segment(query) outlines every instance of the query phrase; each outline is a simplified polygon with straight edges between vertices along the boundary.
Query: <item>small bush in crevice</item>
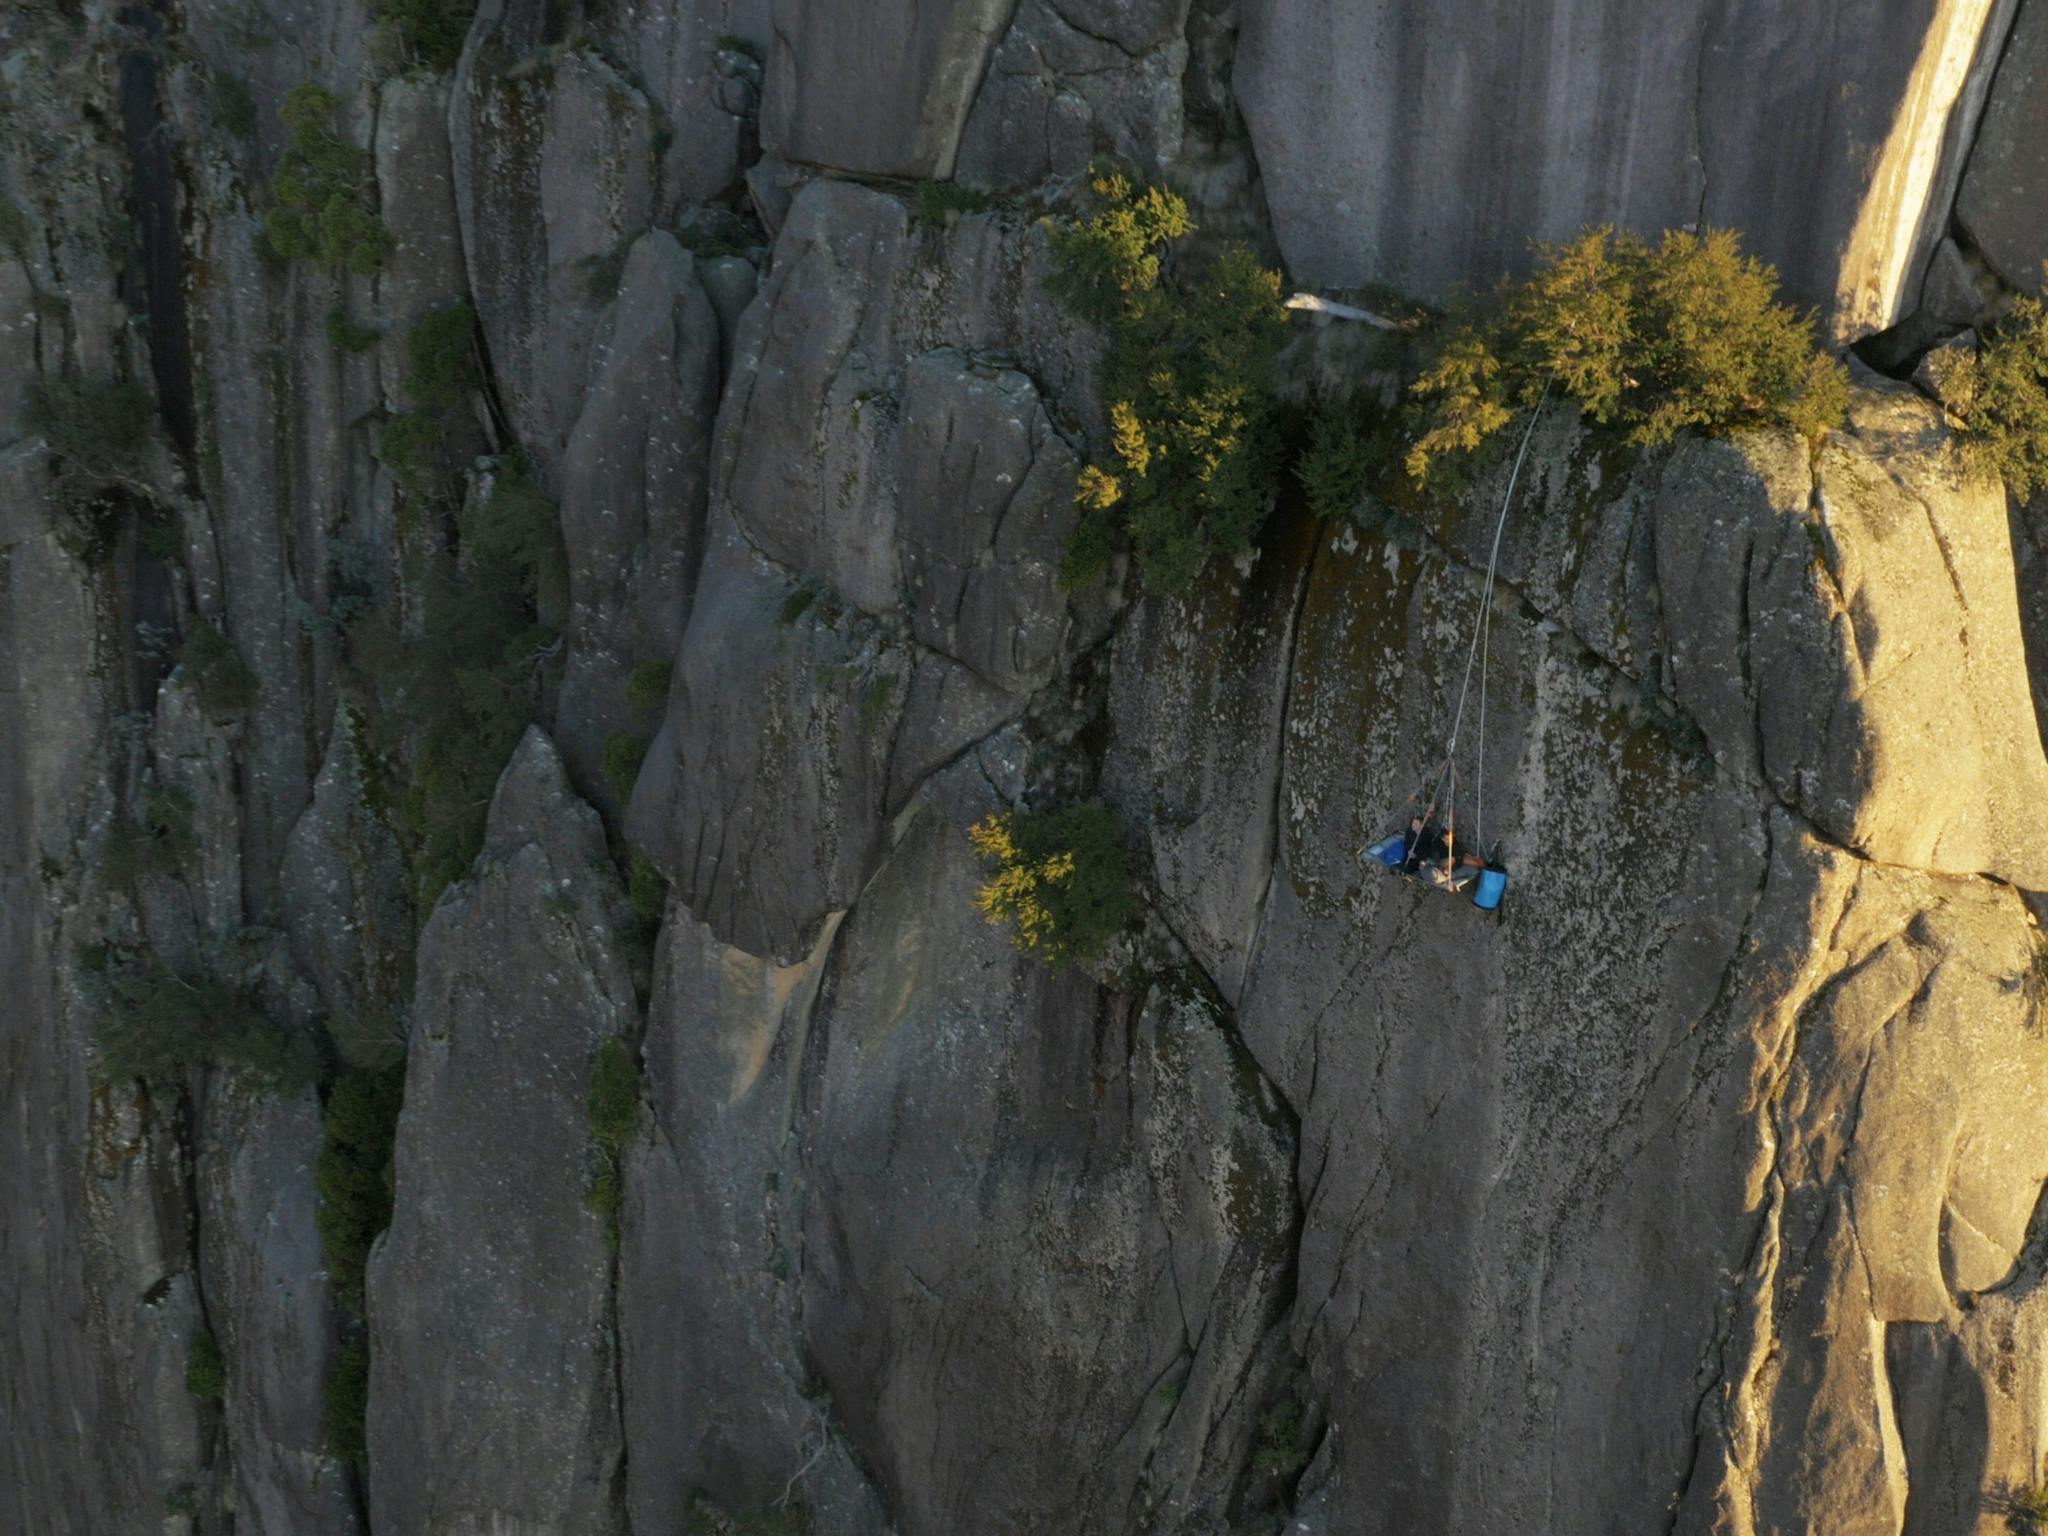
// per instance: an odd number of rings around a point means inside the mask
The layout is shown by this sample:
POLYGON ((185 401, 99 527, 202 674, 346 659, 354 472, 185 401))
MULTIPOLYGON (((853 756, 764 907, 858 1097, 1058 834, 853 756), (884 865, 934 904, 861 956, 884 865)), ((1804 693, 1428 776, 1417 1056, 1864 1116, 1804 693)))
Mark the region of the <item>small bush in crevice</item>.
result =
POLYGON ((440 74, 453 69, 458 61, 475 6, 447 0, 379 0, 375 7, 376 18, 394 32, 408 62, 440 74))
POLYGON ((94 494, 118 485, 145 495, 152 494, 145 480, 147 454, 154 418, 154 399, 140 384, 125 379, 101 380, 70 376, 34 380, 28 387, 25 418, 30 431, 44 437, 57 461, 54 476, 58 502, 77 515, 94 494))
POLYGON ((1234 557, 1248 548, 1272 506, 1281 464, 1273 374, 1286 327, 1278 274, 1261 268, 1249 248, 1231 243, 1168 280, 1162 254, 1195 229, 1182 198, 1160 187, 1137 187, 1119 172, 1099 168, 1091 184, 1098 210, 1053 235, 1054 291, 1085 317, 1108 324, 1111 338, 1102 380, 1112 428, 1108 459, 1083 468, 1075 497, 1083 513, 1063 561, 1062 578, 1072 585, 1101 578, 1118 549, 1128 545, 1147 584, 1164 592, 1183 592, 1210 559, 1234 557))
POLYGON ((637 664, 628 675, 626 691, 627 708, 637 717, 645 718, 659 715, 665 708, 673 677, 673 663, 656 661, 637 664))
POLYGON ((1370 486, 1400 458, 1394 423, 1380 418, 1360 401, 1318 400, 1309 420, 1309 440, 1294 463, 1295 475, 1302 485, 1310 513, 1321 521, 1347 516, 1355 512, 1370 486))
POLYGON ((918 183, 912 203, 914 217, 918 222, 942 226, 953 216, 983 212, 991 206, 991 199, 983 192, 954 181, 926 180, 918 183))
POLYGON ((991 924, 1010 923, 1017 948, 1040 955, 1057 969, 1073 958, 1097 959, 1139 907, 1114 815, 1098 801, 1057 812, 993 813, 968 831, 974 848, 992 867, 990 878, 977 895, 977 907, 991 924))
POLYGON ((322 1146, 316 1158, 315 1177, 319 1200, 317 1218, 326 1266, 336 1299, 356 1318, 364 1316, 364 1273, 371 1246, 389 1224, 392 1208, 392 1157, 404 1086, 402 1062, 384 1070, 347 1070, 335 1078, 324 1113, 322 1146))
POLYGON ((486 814, 498 775, 550 687, 561 649, 552 618, 565 603, 565 571, 555 510, 514 460, 501 463, 490 496, 472 500, 456 521, 456 549, 429 552, 418 581, 418 636, 404 636, 388 603, 349 632, 349 668, 364 706, 372 747, 393 774, 394 827, 411 871, 416 915, 424 923, 445 885, 465 874, 481 846, 486 814))
POLYGON ((637 1127, 639 1108, 639 1073, 622 1041, 614 1038, 603 1043, 593 1057, 587 1085, 586 1107, 591 1136, 602 1148, 615 1155, 621 1153, 637 1127))
POLYGON ((1309 1456, 1302 1442, 1302 1409, 1298 1398, 1290 1392, 1268 1407, 1258 1418, 1252 1450, 1251 1466, 1255 1472, 1278 1481, 1291 1479, 1306 1466, 1309 1456))
POLYGON ((247 711, 255 697, 255 677, 228 639, 209 621, 199 616, 192 621, 179 652, 179 660, 196 702, 209 718, 222 721, 247 711))
POLYGON ((586 1106, 589 1131, 600 1153, 600 1165, 585 1196, 590 1209, 605 1220, 609 1243, 615 1252, 619 1241, 619 1212, 623 1195, 623 1154, 637 1128, 640 1106, 640 1074, 623 1041, 613 1038, 604 1042, 592 1059, 587 1081, 586 1106))
POLYGON ((220 74, 215 77, 213 92, 213 109, 216 122, 234 138, 245 141, 254 137, 258 124, 258 107, 248 84, 236 75, 220 74))
POLYGON ((448 487, 440 457, 447 433, 436 415, 423 411, 406 411, 389 416, 375 443, 377 459, 387 468, 410 510, 406 515, 410 527, 418 526, 418 507, 439 497, 448 487))
POLYGON ((1984 1499, 1984 1507, 1991 1513, 2002 1515, 2008 1530, 2014 1536, 2048 1536, 2048 1479, 2026 1484, 2004 1484, 1997 1487, 1984 1499))
POLYGON ((650 745, 649 737, 636 733, 620 731, 610 733, 605 740, 603 751, 603 771, 622 811, 630 800, 650 745))
POLYGON ((251 994, 206 974, 182 975, 154 953, 101 944, 87 949, 82 957, 81 978, 98 1010, 94 1033, 98 1050, 97 1071, 103 1078, 174 1082, 194 1069, 211 1067, 246 1069, 279 1087, 301 1086, 313 1080, 319 1068, 318 1052, 310 1038, 275 1022, 251 994))
POLYGON ((409 330, 405 339, 407 393, 418 407, 437 412, 455 406, 482 381, 476 351, 476 315, 468 303, 460 303, 428 313, 409 330))
POLYGON ((377 438, 377 456, 391 474, 402 498, 401 531, 408 535, 417 530, 428 507, 452 505, 458 490, 457 466, 449 460, 449 430, 455 409, 482 380, 475 339, 476 324, 473 310, 465 302, 429 314, 408 331, 405 338, 405 393, 414 408, 391 414, 377 438))
POLYGON ((328 1453, 340 1462, 360 1470, 367 1467, 366 1420, 370 1362, 367 1341, 358 1336, 344 1343, 338 1352, 323 1390, 323 1424, 328 1453))
POLYGON ((669 884, 658 868, 642 853, 635 849, 630 857, 627 887, 629 905, 642 926, 644 936, 651 938, 658 929, 665 913, 669 884))
POLYGON ((408 1045, 409 1035, 404 1019, 388 1006, 365 1005, 358 1010, 343 1017, 329 1016, 327 1030, 336 1052, 345 1067, 373 1073, 383 1073, 402 1067, 408 1045))
POLYGON ((362 275, 374 274, 398 242, 374 212, 371 161, 368 152, 344 140, 334 129, 338 98, 308 81, 288 92, 278 112, 290 138, 272 179, 273 203, 264 223, 268 248, 281 260, 362 275))
POLYGON ((1814 319, 1779 301, 1776 269, 1742 253, 1734 231, 1667 232, 1657 244, 1600 226, 1562 247, 1542 247, 1537 272, 1501 294, 1484 315, 1448 329, 1432 361, 1411 387, 1418 419, 1405 467, 1420 482, 1473 455, 1552 382, 1593 422, 1620 428, 1635 447, 1656 446, 1687 430, 1715 434, 1770 425, 1793 429, 1812 441, 1842 421, 1846 410, 1847 376, 1843 365, 1816 347, 1814 319))
POLYGON ((338 351, 352 355, 364 353, 375 346, 382 334, 379 329, 356 322, 345 307, 337 305, 327 311, 324 318, 324 331, 329 344, 338 351))
POLYGON ((216 1337, 209 1329, 202 1326, 191 1335, 188 1348, 185 1382, 189 1394, 203 1402, 218 1402, 224 1398, 226 1383, 225 1362, 216 1337))
POLYGON ((585 294, 590 303, 600 306, 610 303, 617 296, 631 249, 631 241, 622 241, 609 251, 586 259, 585 282, 585 294))
POLYGON ((1977 472, 1998 475, 2022 502, 2048 483, 2048 305, 2038 298, 2020 297, 2004 319, 1985 330, 1974 352, 1950 347, 1934 353, 1931 366, 1944 407, 1956 421, 1963 457, 1977 472))
POLYGON ((192 824, 195 807, 191 793, 180 786, 164 785, 152 780, 141 791, 141 815, 138 823, 119 818, 111 826, 101 850, 101 876, 108 884, 126 887, 143 875, 172 875, 178 871, 194 850, 192 824))

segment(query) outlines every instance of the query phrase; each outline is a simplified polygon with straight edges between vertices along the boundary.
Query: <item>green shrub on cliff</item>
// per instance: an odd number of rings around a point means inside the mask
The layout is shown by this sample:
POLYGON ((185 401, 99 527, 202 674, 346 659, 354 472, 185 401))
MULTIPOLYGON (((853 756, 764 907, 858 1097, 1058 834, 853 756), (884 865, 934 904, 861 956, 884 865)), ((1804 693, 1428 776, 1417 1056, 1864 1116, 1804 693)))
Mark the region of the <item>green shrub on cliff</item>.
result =
POLYGON ((455 548, 437 545, 422 553, 414 584, 418 635, 404 635, 390 603, 350 633, 349 665, 373 750, 382 766, 384 793, 412 881, 415 912, 424 923, 446 884, 463 877, 481 846, 488 807, 497 779, 526 725, 536 718, 559 661, 560 643, 555 621, 565 600, 565 565, 555 508, 514 457, 500 462, 490 495, 472 501, 455 521, 455 548))
POLYGON ((1100 168, 1092 181, 1095 211, 1053 234, 1054 290, 1084 316, 1107 325, 1111 343, 1104 366, 1103 395, 1110 408, 1109 454, 1083 469, 1076 488, 1081 517, 1063 563, 1063 578, 1073 584, 1100 578, 1119 549, 1128 545, 1147 584, 1167 592, 1184 591, 1211 558, 1235 556, 1248 548, 1272 505, 1281 465, 1273 370, 1286 325, 1278 274, 1261 268, 1250 250, 1234 243, 1167 272, 1167 251, 1195 229, 1182 199, 1164 188, 1137 186, 1121 173, 1100 168))
POLYGON ((1327 399, 1318 401, 1310 417, 1308 440, 1294 464, 1294 474, 1302 485, 1310 515, 1324 520, 1349 515, 1357 509, 1369 486, 1399 458, 1397 436, 1389 419, 1356 400, 1327 399))
POLYGON ((366 1420, 370 1361, 367 1341, 358 1335, 342 1345, 323 1390, 323 1424, 328 1452, 343 1463, 361 1470, 367 1466, 366 1420))
POLYGON ((408 331, 405 343, 407 392, 417 405, 427 410, 445 410, 458 404, 481 380, 476 347, 476 314, 468 303, 459 303, 427 313, 408 331))
POLYGON ((318 1070, 318 1054, 310 1038, 273 1020, 254 995, 203 970, 190 973, 175 970, 155 952, 107 945, 91 947, 84 956, 81 977, 96 1007, 97 1072, 105 1080, 130 1079, 174 1083, 196 1068, 244 1068, 276 1086, 297 1086, 311 1081, 318 1070))
POLYGON ((224 1398, 226 1383, 225 1360, 215 1335, 203 1325, 194 1332, 189 1340, 185 1381, 188 1392, 201 1402, 218 1402, 224 1398))
POLYGON ((588 1207, 605 1221, 609 1243, 615 1251, 619 1240, 619 1212, 623 1195, 623 1154, 637 1127, 640 1109, 640 1072, 622 1041, 614 1037, 604 1042, 593 1058, 587 1079, 586 1106, 590 1135, 599 1150, 600 1165, 585 1195, 588 1207))
POLYGON ((323 1418, 328 1450, 341 1462, 360 1468, 367 1460, 365 1427, 370 1356, 362 1325, 366 1307, 365 1274, 370 1248, 392 1220, 394 1182, 393 1155, 404 1086, 403 1061, 382 1069, 345 1071, 334 1082, 325 1107, 322 1144, 315 1162, 315 1177, 319 1200, 316 1218, 333 1295, 352 1317, 348 1338, 336 1356, 323 1390, 323 1418))
POLYGON ((637 664, 628 675, 626 694, 627 708, 638 718, 657 718, 665 707, 673 678, 673 664, 664 660, 637 664))
POLYGON ((153 399, 141 385, 126 379, 101 380, 77 376, 36 379, 28 385, 26 418, 30 431, 42 436, 61 463, 62 474, 77 488, 89 490, 109 485, 140 485, 154 413, 153 399))
POLYGON ((101 848, 100 875, 109 885, 126 886, 142 875, 174 875, 194 850, 192 822, 196 807, 192 794, 181 786, 165 785, 150 780, 140 793, 140 816, 133 820, 117 815, 101 848))
POLYGON ((474 6, 442 0, 379 0, 374 9, 378 21, 395 34, 406 61, 438 73, 453 69, 459 58, 474 6))
POLYGON ((282 260, 362 275, 375 273, 396 245, 396 236, 379 221, 374 209, 370 154, 339 136, 332 125, 339 103, 331 93, 307 81, 288 92, 278 114, 290 137, 272 179, 273 204, 265 220, 265 238, 272 252, 282 260))
POLYGON ((375 346, 382 333, 375 327, 361 324, 352 318, 345 306, 335 305, 328 310, 324 318, 324 331, 330 345, 338 351, 351 355, 361 354, 375 346))
POLYGON ((1018 949, 1039 954, 1057 969, 1073 958, 1097 959, 1138 908, 1126 853, 1113 814, 1099 802, 1089 802, 1060 812, 994 813, 968 830, 973 847, 990 865, 990 874, 975 903, 990 924, 1009 924, 1018 949))
POLYGON ((622 811, 631 798, 650 745, 650 737, 632 731, 615 731, 608 734, 604 742, 602 758, 603 771, 617 803, 622 811))
POLYGON ((942 227, 954 216, 982 212, 991 206, 991 200, 986 193, 954 181, 925 180, 919 183, 913 196, 913 215, 918 222, 942 227))
POLYGON ((2034 297, 2021 297, 2002 321, 1987 329, 1975 350, 1946 349, 1934 355, 1932 366, 1944 406, 1959 424, 1958 434, 1965 459, 1975 470, 2000 476, 2022 501, 2048 484, 2048 305, 2034 297))
POLYGON ((315 1173, 319 1201, 317 1218, 327 1270, 336 1299, 357 1318, 364 1314, 364 1272, 372 1243, 389 1224, 392 1208, 392 1155, 403 1092, 403 1068, 401 1064, 381 1071, 346 1071, 335 1080, 325 1109, 322 1146, 316 1158, 315 1173))
POLYGON ((196 617, 190 625, 178 658, 200 709, 212 719, 223 720, 247 711, 255 697, 255 677, 226 636, 205 617, 196 617))
POLYGON ((1406 469, 1419 481, 1479 449, 1523 407, 1534 403, 1550 380, 1595 423, 1617 426, 1637 447, 1664 443, 1682 431, 1720 432, 1779 425, 1814 439, 1841 421, 1846 407, 1846 371, 1816 346, 1813 319, 1778 301, 1776 270, 1743 252, 1733 231, 1669 232, 1656 244, 1604 227, 1590 230, 1567 246, 1545 248, 1536 274, 1501 294, 1487 314, 1449 329, 1411 391, 1419 411, 1406 469))

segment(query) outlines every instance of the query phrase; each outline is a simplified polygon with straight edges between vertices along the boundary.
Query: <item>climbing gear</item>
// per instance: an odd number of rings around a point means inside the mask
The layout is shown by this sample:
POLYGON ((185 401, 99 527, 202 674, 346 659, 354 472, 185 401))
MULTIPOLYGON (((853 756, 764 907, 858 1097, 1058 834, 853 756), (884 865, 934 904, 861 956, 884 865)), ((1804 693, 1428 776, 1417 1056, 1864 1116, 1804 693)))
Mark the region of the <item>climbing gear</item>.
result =
POLYGON ((1531 414, 1512 467, 1494 529, 1479 606, 1444 759, 1433 780, 1419 820, 1421 829, 1413 838, 1396 835, 1360 851, 1405 874, 1436 864, 1436 848, 1418 862, 1417 853, 1434 839, 1441 840, 1443 867, 1437 885, 1448 890, 1461 890, 1472 883, 1474 904, 1484 910, 1497 910, 1509 883, 1506 871, 1490 853, 1476 882, 1455 878, 1455 821, 1458 798, 1458 747, 1476 670, 1479 682, 1477 714, 1476 787, 1472 803, 1474 836, 1470 846, 1485 849, 1483 832, 1486 722, 1491 620, 1504 529, 1536 425, 1555 380, 1547 381, 1531 414), (1386 852, 1397 843, 1403 850, 1399 860, 1390 859, 1386 852), (1435 819, 1440 805, 1445 813, 1440 827, 1435 819))

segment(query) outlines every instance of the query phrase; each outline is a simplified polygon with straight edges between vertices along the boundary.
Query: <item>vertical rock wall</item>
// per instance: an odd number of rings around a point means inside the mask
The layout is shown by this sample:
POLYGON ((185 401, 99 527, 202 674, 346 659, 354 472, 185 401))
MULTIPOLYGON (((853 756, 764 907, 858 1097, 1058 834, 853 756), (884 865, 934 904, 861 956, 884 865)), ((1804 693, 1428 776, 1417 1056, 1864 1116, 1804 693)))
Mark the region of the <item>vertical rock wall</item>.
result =
POLYGON ((1384 877, 1356 857, 1428 774, 1465 653, 1497 478, 1458 504, 1312 525, 1286 497, 1253 556, 1176 600, 1057 583, 1076 467, 1102 439, 1098 338, 1049 297, 1040 196, 1105 150, 1185 178, 1207 225, 1272 240, 1302 283, 1478 283, 1585 220, 1736 223, 1846 335, 1903 317, 1939 236, 1922 316, 1960 327, 2018 282, 2042 154, 2029 86, 2039 3, 1705 8, 1674 18, 1569 6, 1510 15, 1249 3, 701 3, 633 10, 484 5, 451 72, 406 68, 363 8, 167 7, 162 26, 24 7, 0 23, 0 921, 0 1286, 0 1525, 30 1532, 674 1532, 778 1520, 819 1533, 1384 1531, 1995 1532, 1987 1494, 2040 1468, 2048 1075, 2038 908, 2048 884, 2040 515, 1956 474, 1936 411, 1866 374, 1849 425, 1817 450, 1769 437, 1622 458, 1560 414, 1540 425, 1494 612, 1485 827, 1517 878, 1498 921, 1384 877), (519 466, 555 502, 566 572, 539 719, 493 776, 482 855, 423 912, 341 637, 375 593, 399 595, 398 641, 419 635, 419 518, 381 434, 416 398, 408 331, 466 300, 478 382, 440 423, 472 515, 519 466), (1149 911, 1120 964, 1049 972, 981 921, 965 825, 1002 806, 1100 793, 1133 832, 1149 911), (340 1057, 405 1048, 391 1223, 369 1259, 367 1460, 337 1457, 325 1387, 354 1335, 319 1233, 321 1111, 340 1057), (113 947, 220 974, 325 1062, 312 1085, 217 1069, 143 1086, 95 1071, 111 1004, 87 960, 113 947), (287 90, 310 77, 334 91, 398 246, 374 275, 280 264, 264 245, 287 90), (162 423, 123 482, 80 509, 27 407, 39 381, 145 380, 162 423), (194 828, 173 866, 121 873, 118 841, 169 785, 194 828), (595 1054, 614 1040, 640 1073, 631 1134, 605 1145, 585 1096, 595 1054), (933 221, 908 181, 954 175, 998 200, 933 221), (190 646, 204 623, 247 676, 227 706, 190 646), (186 1383, 200 1334, 225 1360, 220 1401, 186 1383), (359 353, 329 343, 330 312, 377 332, 359 353))

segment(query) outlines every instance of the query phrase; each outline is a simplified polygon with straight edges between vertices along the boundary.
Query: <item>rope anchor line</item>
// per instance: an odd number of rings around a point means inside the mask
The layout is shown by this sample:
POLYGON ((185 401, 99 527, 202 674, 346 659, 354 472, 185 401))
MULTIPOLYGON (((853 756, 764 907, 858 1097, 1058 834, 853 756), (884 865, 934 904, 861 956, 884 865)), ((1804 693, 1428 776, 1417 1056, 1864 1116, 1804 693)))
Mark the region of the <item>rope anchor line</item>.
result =
POLYGON ((1448 821, 1454 826, 1457 780, 1457 751, 1475 668, 1479 676, 1476 790, 1474 802, 1474 847, 1484 850, 1483 824, 1486 710, 1491 617, 1504 529, 1536 425, 1555 381, 1548 379, 1531 413, 1508 481, 1496 521, 1483 585, 1480 605, 1444 759, 1423 815, 1424 826, 1429 825, 1440 802, 1446 807, 1448 821))

